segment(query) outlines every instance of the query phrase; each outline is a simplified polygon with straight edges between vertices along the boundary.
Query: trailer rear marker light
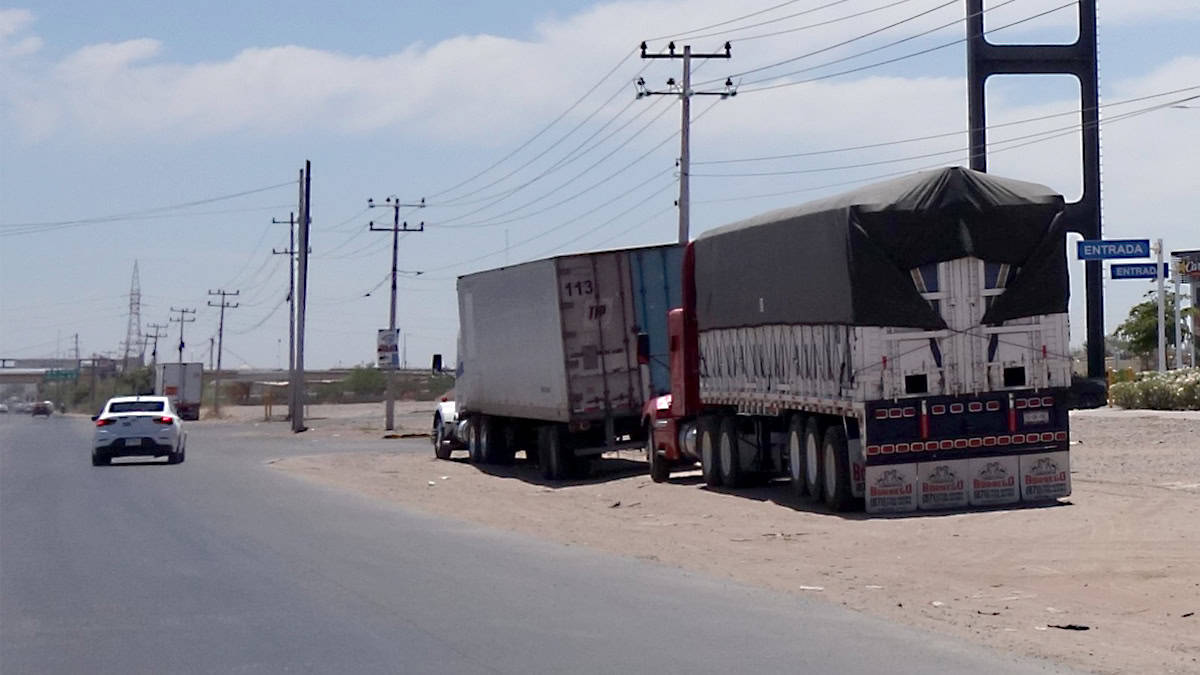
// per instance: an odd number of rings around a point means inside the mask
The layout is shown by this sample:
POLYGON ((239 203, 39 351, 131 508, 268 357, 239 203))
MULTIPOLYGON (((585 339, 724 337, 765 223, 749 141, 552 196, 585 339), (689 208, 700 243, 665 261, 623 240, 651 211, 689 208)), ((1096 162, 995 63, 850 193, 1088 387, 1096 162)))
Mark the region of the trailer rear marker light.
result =
POLYGON ((997 443, 1000 445, 1009 445, 1011 442, 1011 437, 1007 435, 1002 435, 997 438, 997 443))
POLYGON ((897 454, 909 453, 909 447, 910 447, 908 443, 901 443, 897 444, 895 450, 897 454))
POLYGON ((964 408, 963 404, 959 403, 952 403, 949 408, 951 414, 960 414, 964 412, 964 408))
POLYGON ((977 413, 982 412, 984 408, 982 402, 972 402, 968 404, 968 411, 972 413, 977 413))
POLYGON ((893 408, 888 410, 888 414, 889 418, 893 419, 897 419, 901 418, 903 414, 903 410, 900 408, 893 408))
POLYGON ((1026 438, 1024 434, 1014 434, 1012 437, 1013 444, 1022 444, 1026 442, 1026 438))
POLYGON ((1037 408, 1042 406, 1042 399, 1035 397, 1033 398, 1027 399, 1027 404, 1029 408, 1037 408))
POLYGON ((1041 442, 1051 442, 1055 440, 1055 434, 1052 432, 1043 432, 1041 435, 1041 442))
POLYGON ((942 415, 946 413, 946 406, 943 404, 936 404, 931 406, 931 410, 932 414, 937 415, 942 415))
POLYGON ((950 440, 944 440, 940 442, 940 448, 944 450, 948 450, 953 448, 954 442, 950 440))
POLYGON ((983 446, 983 440, 980 438, 970 438, 969 441, 969 446, 972 448, 977 448, 983 446))
POLYGON ((1001 406, 999 401, 991 400, 986 403, 986 411, 999 411, 1001 406))
POLYGON ((1053 407, 1054 403, 1053 397, 1042 397, 1041 402, 1042 406, 1047 407, 1053 407))
POLYGON ((906 407, 902 409, 902 414, 904 418, 911 418, 916 416, 916 411, 915 407, 906 407))
POLYGON ((884 408, 880 408, 875 411, 875 418, 878 420, 883 420, 888 418, 888 410, 884 408))
POLYGON ((997 443, 997 437, 993 436, 983 437, 983 445, 986 447, 994 447, 997 443))
POLYGON ((963 449, 968 447, 968 441, 965 439, 958 439, 954 441, 954 447, 958 449, 963 449))
POLYGON ((1028 403, 1026 399, 1015 399, 1015 407, 1018 409, 1022 409, 1026 408, 1028 403))
POLYGON ((879 445, 869 445, 866 449, 867 455, 872 456, 879 454, 879 445))
POLYGON ((911 452, 920 452, 924 450, 924 443, 920 442, 914 442, 910 444, 911 452))
POLYGON ((893 454, 895 450, 895 446, 892 444, 885 444, 881 446, 881 454, 893 454))
POLYGON ((1067 441, 1067 432, 1063 431, 1058 431, 1060 432, 1055 432, 1054 440, 1059 441, 1067 441))

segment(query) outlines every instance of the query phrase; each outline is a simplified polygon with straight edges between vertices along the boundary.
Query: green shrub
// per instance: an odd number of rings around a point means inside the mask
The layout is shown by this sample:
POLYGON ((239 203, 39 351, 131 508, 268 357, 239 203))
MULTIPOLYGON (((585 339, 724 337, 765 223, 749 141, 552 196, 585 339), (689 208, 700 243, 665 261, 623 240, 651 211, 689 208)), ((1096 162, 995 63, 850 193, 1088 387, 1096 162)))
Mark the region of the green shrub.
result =
POLYGON ((1109 390, 1113 404, 1129 409, 1182 410, 1200 410, 1200 368, 1189 368, 1160 373, 1151 371, 1139 374, 1136 381, 1114 383, 1109 390))

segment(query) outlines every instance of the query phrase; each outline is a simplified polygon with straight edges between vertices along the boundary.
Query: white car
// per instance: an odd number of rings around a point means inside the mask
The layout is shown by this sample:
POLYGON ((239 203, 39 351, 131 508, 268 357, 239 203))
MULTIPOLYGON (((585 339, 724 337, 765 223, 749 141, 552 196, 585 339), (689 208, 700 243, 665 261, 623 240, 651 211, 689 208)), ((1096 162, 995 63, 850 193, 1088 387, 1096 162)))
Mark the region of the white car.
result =
POLYGON ((93 418, 95 425, 92 455, 93 466, 110 465, 112 457, 137 456, 166 457, 169 464, 183 463, 185 457, 186 435, 179 417, 172 408, 168 398, 160 396, 133 396, 129 397, 114 397, 107 402, 102 412, 93 418))

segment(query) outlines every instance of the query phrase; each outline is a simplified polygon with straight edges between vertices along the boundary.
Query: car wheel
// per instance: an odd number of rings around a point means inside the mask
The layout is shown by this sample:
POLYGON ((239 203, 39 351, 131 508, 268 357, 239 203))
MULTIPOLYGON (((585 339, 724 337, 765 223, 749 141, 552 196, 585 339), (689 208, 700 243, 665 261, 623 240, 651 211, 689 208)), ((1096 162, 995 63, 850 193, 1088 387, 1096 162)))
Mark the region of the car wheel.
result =
POLYGON ((92 466, 107 466, 111 464, 111 459, 106 455, 99 453, 93 452, 92 457, 92 466))

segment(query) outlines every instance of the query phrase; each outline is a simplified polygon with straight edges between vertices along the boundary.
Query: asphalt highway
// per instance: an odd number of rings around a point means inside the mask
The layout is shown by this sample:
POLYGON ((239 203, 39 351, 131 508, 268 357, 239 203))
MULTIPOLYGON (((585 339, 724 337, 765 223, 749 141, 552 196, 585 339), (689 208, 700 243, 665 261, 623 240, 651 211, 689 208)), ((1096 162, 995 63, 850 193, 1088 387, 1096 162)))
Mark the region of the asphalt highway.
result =
POLYGON ((293 478, 266 465, 273 458, 306 453, 386 449, 401 452, 431 452, 426 441, 320 441, 303 436, 269 438, 249 425, 191 424, 185 464, 117 460, 112 468, 89 465, 90 422, 85 418, 56 416, 46 420, 11 414, 0 417, 0 674, 55 673, 924 673, 937 672, 1014 673, 1062 672, 1055 666, 988 651, 848 611, 820 599, 786 596, 658 565, 423 515, 293 478))

